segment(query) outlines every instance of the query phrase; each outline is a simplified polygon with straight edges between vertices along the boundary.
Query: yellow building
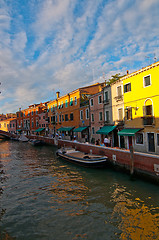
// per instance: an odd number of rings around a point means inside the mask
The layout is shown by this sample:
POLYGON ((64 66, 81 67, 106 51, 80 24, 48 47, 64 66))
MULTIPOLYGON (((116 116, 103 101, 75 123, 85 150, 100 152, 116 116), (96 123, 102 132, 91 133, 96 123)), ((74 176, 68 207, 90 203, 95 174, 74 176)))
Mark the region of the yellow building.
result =
POLYGON ((135 150, 145 152, 159 153, 159 82, 158 84, 159 76, 159 62, 155 63, 137 71, 127 75, 121 78, 123 82, 124 98, 125 124, 125 130, 120 131, 118 136, 125 136, 125 147, 129 149, 132 144, 135 150))

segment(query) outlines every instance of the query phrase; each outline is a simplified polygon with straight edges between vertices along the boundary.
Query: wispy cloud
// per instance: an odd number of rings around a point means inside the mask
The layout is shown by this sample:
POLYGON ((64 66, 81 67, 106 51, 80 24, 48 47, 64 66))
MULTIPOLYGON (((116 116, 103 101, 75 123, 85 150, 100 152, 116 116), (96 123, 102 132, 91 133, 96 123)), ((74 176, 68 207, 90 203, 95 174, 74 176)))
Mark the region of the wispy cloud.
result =
POLYGON ((1 5, 0 14, 0 63, 1 79, 0 112, 15 112, 20 107, 26 108, 30 104, 49 100, 53 98, 53 92, 59 90, 64 94, 79 87, 93 83, 96 80, 102 80, 103 73, 108 79, 112 74, 119 73, 123 74, 127 70, 134 71, 153 62, 154 54, 159 61, 159 27, 158 23, 159 19, 159 4, 158 0, 130 1, 132 0, 82 0, 66 0, 62 1, 58 0, 43 0, 36 1, 32 0, 22 3, 18 0, 11 2, 0 0, 1 5))

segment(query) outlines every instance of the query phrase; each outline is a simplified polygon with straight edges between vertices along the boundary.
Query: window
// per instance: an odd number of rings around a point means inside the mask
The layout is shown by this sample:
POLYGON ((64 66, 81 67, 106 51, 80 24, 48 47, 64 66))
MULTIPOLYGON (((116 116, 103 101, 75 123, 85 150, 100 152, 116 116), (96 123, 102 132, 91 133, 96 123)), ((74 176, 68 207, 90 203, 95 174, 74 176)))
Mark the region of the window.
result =
POLYGON ((36 121, 36 127, 40 126, 39 125, 39 123, 37 119, 36 121))
POLYGON ((89 109, 86 109, 86 119, 89 119, 89 109))
POLYGON ((23 114, 25 118, 25 111, 23 114))
POLYGON ((159 146, 159 134, 157 134, 157 146, 159 146))
POLYGON ((83 120, 83 110, 81 110, 80 113, 80 119, 83 120))
POLYGON ((17 113, 17 119, 19 117, 19 113, 17 113))
POLYGON ((108 92, 107 90, 104 94, 105 97, 104 98, 105 102, 108 102, 108 92))
POLYGON ((64 115, 62 115, 62 121, 64 121, 64 115))
POLYGON ((73 98, 71 98, 70 101, 70 106, 73 106, 73 98))
POLYGON ((38 114, 38 110, 36 110, 36 114, 38 114))
POLYGON ((131 83, 127 83, 129 84, 125 84, 124 87, 124 93, 132 91, 131 90, 131 83))
POLYGON ((73 113, 70 113, 70 120, 73 121, 73 113))
POLYGON ((57 122, 58 121, 57 116, 56 114, 55 118, 55 122, 57 122))
POLYGON ((33 115, 33 110, 32 112, 32 117, 33 115))
POLYGON ((75 97, 75 105, 77 105, 77 97, 75 97))
POLYGON ((65 121, 68 121, 68 114, 65 114, 65 121))
POLYGON ((65 105, 66 109, 68 106, 68 102, 69 101, 65 100, 65 105))
POLYGON ((94 122, 94 114, 91 114, 91 121, 94 122))
POLYGON ((143 133, 136 133, 136 144, 143 144, 143 133))
POLYGON ((32 120, 32 127, 34 127, 34 122, 32 120))
POLYGON ((127 107, 125 110, 125 119, 128 120, 132 120, 132 108, 131 107, 127 107))
POLYGON ((61 115, 59 115, 59 122, 61 122, 61 115))
POLYGON ((6 128, 6 123, 4 123, 4 127, 6 128))
POLYGON ((109 111, 105 111, 105 120, 108 124, 109 120, 109 111))
POLYGON ((150 75, 146 76, 144 78, 144 87, 150 86, 151 84, 151 82, 150 75))
POLYGON ((95 134, 95 130, 93 126, 92 129, 92 134, 95 134))
POLYGON ((102 112, 99 112, 99 121, 102 121, 102 112))
POLYGON ((152 116, 152 105, 146 105, 148 106, 144 106, 143 109, 143 115, 146 116, 152 116))
POLYGON ((102 99, 101 95, 99 96, 98 97, 98 104, 101 104, 102 103, 102 99))
POLYGON ((117 95, 118 97, 122 96, 122 88, 123 87, 119 86, 117 88, 117 95))
POLYGON ((22 118, 23 114, 21 111, 21 116, 22 118))
POLYGON ((62 109, 63 107, 63 102, 62 100, 61 107, 62 109))
POLYGON ((118 120, 121 121, 123 120, 123 109, 121 108, 119 109, 118 110, 118 120))
POLYGON ((93 99, 90 99, 90 105, 93 106, 93 99))

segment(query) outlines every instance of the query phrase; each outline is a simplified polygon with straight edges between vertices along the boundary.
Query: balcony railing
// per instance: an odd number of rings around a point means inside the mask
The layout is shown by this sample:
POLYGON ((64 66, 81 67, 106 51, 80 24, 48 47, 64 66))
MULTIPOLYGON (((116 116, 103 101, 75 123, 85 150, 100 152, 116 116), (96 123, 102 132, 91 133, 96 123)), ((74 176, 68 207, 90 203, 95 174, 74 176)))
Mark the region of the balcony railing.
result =
POLYGON ((81 101, 80 103, 80 107, 82 107, 88 105, 89 105, 89 100, 85 100, 87 101, 81 101))
POLYGON ((102 102, 106 105, 109 104, 110 100, 109 102, 109 99, 107 99, 102 102))
POLYGON ((143 119, 143 125, 146 126, 151 125, 149 126, 154 125, 155 121, 155 118, 152 116, 144 116, 143 119))
POLYGON ((123 95, 119 95, 114 98, 118 103, 118 101, 122 101, 123 99, 123 95))

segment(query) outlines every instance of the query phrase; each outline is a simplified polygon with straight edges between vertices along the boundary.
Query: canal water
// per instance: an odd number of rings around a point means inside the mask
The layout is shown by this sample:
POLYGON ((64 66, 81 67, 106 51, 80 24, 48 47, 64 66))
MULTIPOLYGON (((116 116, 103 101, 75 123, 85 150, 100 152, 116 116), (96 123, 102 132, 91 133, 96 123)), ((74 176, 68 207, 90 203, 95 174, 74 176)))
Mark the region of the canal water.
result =
POLYGON ((140 180, 131 181, 127 174, 120 173, 110 169, 88 169, 74 165, 56 157, 56 148, 52 146, 35 147, 27 143, 23 143, 12 141, 0 141, 0 148, 0 240, 8 239, 27 240, 71 240, 88 239, 92 240, 119 239, 125 240, 130 239, 138 240, 155 239, 159 239, 159 186, 140 180))

